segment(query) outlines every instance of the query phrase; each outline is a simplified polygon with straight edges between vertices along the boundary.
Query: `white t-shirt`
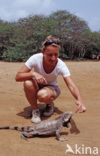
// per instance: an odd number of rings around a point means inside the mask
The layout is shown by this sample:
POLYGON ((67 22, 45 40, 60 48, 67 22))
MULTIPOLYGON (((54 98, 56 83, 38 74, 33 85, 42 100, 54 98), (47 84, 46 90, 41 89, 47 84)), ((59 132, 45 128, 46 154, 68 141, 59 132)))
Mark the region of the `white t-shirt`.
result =
POLYGON ((52 84, 58 86, 57 79, 58 75, 60 74, 64 77, 70 76, 70 73, 67 66, 66 65, 62 60, 58 58, 58 61, 56 66, 52 72, 48 74, 46 73, 43 67, 43 62, 42 64, 43 60, 43 54, 41 53, 37 53, 39 54, 35 54, 30 57, 26 62, 25 65, 30 69, 32 69, 33 67, 34 71, 35 72, 39 73, 44 76, 47 81, 48 84, 52 84))

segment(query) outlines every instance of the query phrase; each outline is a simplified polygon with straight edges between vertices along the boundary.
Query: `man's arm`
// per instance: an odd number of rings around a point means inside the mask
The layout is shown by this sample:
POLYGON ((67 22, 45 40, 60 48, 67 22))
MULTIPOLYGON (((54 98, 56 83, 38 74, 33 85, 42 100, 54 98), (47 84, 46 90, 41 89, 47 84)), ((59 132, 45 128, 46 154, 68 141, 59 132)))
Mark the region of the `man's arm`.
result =
POLYGON ((33 75, 33 74, 29 68, 25 65, 23 65, 21 69, 17 72, 15 79, 17 81, 22 82, 20 81, 25 81, 31 79, 32 79, 33 75))
POLYGON ((47 82, 44 77, 40 74, 32 71, 25 65, 23 65, 21 69, 17 72, 15 79, 15 80, 20 82, 23 81, 29 80, 33 78, 35 78, 36 79, 38 83, 42 84, 43 83, 47 83, 47 82))
POLYGON ((72 76, 67 76, 69 77, 64 77, 64 80, 70 91, 75 98, 76 100, 76 104, 78 107, 75 112, 78 112, 80 109, 80 113, 87 111, 86 110, 86 108, 83 103, 82 100, 79 90, 73 81, 71 77, 72 76))

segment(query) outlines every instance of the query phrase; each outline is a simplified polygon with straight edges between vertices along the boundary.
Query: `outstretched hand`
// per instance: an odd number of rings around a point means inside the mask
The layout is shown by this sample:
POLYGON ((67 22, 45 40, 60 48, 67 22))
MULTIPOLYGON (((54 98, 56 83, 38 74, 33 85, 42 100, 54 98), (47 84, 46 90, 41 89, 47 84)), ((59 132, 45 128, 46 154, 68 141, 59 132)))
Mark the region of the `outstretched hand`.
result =
POLYGON ((79 110, 79 114, 80 113, 86 112, 86 108, 83 103, 79 102, 81 101, 76 101, 76 105, 78 106, 75 112, 76 114, 79 110))

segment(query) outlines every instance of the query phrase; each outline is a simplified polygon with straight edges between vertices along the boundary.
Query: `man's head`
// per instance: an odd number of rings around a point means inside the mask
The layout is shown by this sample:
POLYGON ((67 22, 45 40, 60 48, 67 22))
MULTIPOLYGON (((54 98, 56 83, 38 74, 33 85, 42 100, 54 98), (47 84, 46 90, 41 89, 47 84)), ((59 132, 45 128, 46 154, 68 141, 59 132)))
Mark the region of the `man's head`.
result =
POLYGON ((42 50, 44 61, 46 64, 53 66, 57 63, 57 60, 59 56, 60 44, 60 40, 58 38, 50 36, 49 35, 43 43, 42 46, 42 50))
POLYGON ((60 42, 59 38, 49 35, 50 36, 47 36, 45 40, 42 44, 42 50, 44 50, 45 51, 48 46, 59 47, 60 49, 60 42))

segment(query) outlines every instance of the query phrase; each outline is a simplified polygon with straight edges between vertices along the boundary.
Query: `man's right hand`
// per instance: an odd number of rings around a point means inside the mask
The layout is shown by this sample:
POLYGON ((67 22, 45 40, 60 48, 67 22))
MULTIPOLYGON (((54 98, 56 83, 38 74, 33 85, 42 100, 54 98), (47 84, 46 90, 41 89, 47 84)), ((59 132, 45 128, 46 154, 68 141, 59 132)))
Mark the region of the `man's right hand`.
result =
POLYGON ((31 73, 33 74, 33 79, 35 76, 35 78, 39 84, 47 84, 47 82, 45 78, 40 74, 36 72, 31 73))

